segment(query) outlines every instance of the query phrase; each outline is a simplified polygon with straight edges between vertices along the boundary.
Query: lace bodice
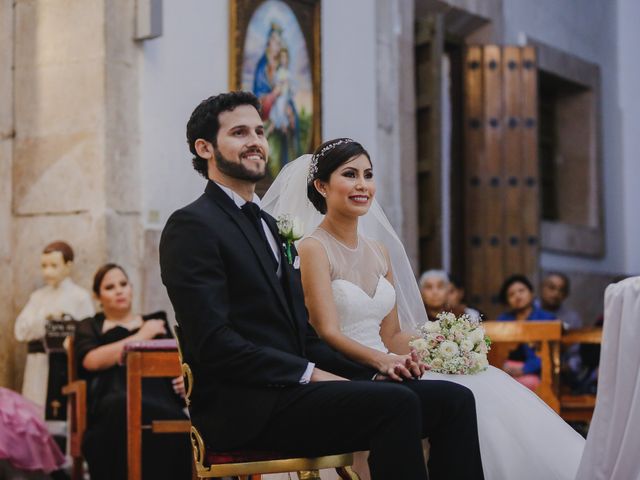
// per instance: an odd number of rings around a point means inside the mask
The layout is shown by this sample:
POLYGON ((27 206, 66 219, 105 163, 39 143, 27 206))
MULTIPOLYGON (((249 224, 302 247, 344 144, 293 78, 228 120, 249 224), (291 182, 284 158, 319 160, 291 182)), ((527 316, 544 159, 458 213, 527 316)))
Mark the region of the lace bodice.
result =
POLYGON ((379 333, 381 322, 394 307, 396 299, 394 286, 384 278, 388 270, 387 261, 381 246, 375 241, 359 236, 358 246, 354 249, 345 246, 320 227, 309 236, 322 244, 329 260, 334 302, 338 313, 342 333, 354 340, 371 348, 387 352, 379 333))

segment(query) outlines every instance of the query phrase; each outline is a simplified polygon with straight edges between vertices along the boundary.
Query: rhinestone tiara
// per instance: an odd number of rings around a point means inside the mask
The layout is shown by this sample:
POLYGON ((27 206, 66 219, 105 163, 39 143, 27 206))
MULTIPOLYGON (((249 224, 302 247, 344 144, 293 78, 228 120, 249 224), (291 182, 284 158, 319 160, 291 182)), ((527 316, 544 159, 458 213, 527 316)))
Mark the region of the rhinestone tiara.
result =
POLYGON ((344 138, 333 142, 332 142, 324 146, 320 151, 313 155, 311 162, 309 166, 309 170, 307 180, 308 184, 312 183, 316 175, 317 175, 319 158, 323 156, 328 152, 334 148, 340 145, 354 142, 355 141, 349 138, 344 138))

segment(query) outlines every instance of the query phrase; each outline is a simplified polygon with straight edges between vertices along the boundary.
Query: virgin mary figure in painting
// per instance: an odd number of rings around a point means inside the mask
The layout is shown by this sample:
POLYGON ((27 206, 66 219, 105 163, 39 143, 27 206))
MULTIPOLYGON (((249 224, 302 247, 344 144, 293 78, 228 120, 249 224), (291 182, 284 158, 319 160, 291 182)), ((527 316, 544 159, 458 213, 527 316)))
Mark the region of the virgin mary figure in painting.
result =
POLYGON ((268 136, 276 142, 280 156, 280 167, 288 163, 290 158, 297 156, 300 151, 299 127, 298 116, 291 89, 289 65, 290 56, 289 51, 284 44, 282 36, 282 27, 273 21, 268 34, 265 49, 256 66, 253 85, 253 92, 260 99, 262 106, 262 119, 268 123, 268 136))

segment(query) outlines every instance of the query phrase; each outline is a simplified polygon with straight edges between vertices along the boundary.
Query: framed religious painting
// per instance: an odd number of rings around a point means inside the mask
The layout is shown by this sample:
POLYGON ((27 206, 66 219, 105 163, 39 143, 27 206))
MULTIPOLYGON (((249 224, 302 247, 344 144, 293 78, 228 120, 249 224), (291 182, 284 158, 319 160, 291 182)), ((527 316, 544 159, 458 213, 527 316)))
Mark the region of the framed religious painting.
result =
POLYGON ((312 152, 321 140, 320 18, 320 0, 230 0, 230 88, 251 91, 261 100, 263 119, 270 149, 267 179, 258 186, 258 190, 264 191, 284 165, 303 154, 312 152))

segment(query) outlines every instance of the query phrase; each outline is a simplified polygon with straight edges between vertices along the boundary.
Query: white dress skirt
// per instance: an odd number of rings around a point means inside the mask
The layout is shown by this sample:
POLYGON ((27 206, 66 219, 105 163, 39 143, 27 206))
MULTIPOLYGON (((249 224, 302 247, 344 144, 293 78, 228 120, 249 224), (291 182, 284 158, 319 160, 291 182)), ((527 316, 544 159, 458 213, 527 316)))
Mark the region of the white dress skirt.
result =
MULTIPOLYGON (((424 381, 445 380, 464 385, 473 392, 476 402, 480 448, 485 480, 574 480, 586 441, 566 423, 533 392, 496 367, 489 367, 486 371, 473 375, 450 375, 427 372, 423 377, 424 381)), ((393 287, 382 278, 373 298, 364 296, 358 287, 343 280, 332 281, 334 295, 339 313, 350 313, 342 325, 343 332, 355 340, 372 348, 381 349, 382 342, 376 329, 369 325, 374 319, 375 313, 392 298, 393 287), (368 318, 363 318, 363 313, 368 313, 368 318)), ((332 480, 338 478, 334 471, 322 471, 322 480, 332 480)), ((280 480, 289 478, 288 474, 263 476, 269 480, 280 480)))
MULTIPOLYGON (((485 480, 575 480, 584 447, 585 440, 533 392, 496 367, 490 367, 483 372, 475 375, 447 375, 428 372, 422 377, 424 381, 445 380, 464 385, 473 392, 476 402, 479 439, 485 480)), ((386 269, 384 258, 376 252, 376 244, 363 238, 356 250, 344 247, 319 228, 312 236, 323 243, 330 261, 333 299, 339 319, 342 333, 361 344, 380 351, 387 351, 380 336, 380 324, 396 304, 396 292, 394 287, 384 276, 386 269)), ((321 477, 326 480, 337 478, 334 472, 327 472, 321 477)), ((264 476, 269 479, 289 478, 285 476, 264 476)))

